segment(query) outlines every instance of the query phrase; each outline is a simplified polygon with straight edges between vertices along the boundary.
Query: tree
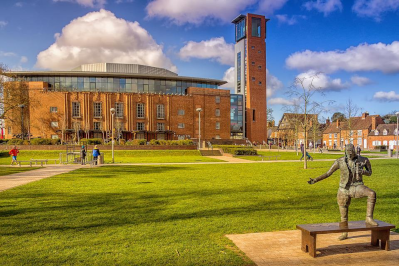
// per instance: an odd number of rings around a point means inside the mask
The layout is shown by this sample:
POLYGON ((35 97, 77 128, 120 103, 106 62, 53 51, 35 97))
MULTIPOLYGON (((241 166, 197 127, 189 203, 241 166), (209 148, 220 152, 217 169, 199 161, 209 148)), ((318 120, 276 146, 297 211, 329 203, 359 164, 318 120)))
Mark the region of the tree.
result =
POLYGON ((273 109, 271 108, 267 108, 267 122, 271 122, 274 121, 273 113, 273 109))
POLYGON ((345 115, 343 113, 339 112, 336 112, 332 115, 331 120, 332 122, 336 122, 337 120, 342 121, 346 120, 345 119, 345 115))
MULTIPOLYGON (((349 131, 349 140, 350 144, 352 142, 350 141, 353 135, 352 129, 353 127, 353 117, 357 116, 360 113, 361 109, 356 104, 355 105, 351 99, 347 99, 349 100, 346 102, 345 110, 345 114, 347 118, 347 135, 349 131)), ((348 136, 346 136, 347 139, 348 136)))
POLYGON ((314 100, 316 93, 324 95, 321 87, 317 86, 318 74, 314 75, 310 75, 303 77, 296 77, 293 84, 287 93, 290 98, 292 99, 293 105, 289 106, 286 106, 286 109, 297 110, 301 111, 299 113, 303 115, 303 119, 300 120, 300 124, 304 131, 304 139, 305 143, 304 148, 304 169, 307 169, 307 159, 306 152, 307 138, 308 138, 307 134, 311 126, 311 118, 313 117, 311 114, 319 113, 325 110, 326 105, 333 103, 329 100, 321 102, 314 100))

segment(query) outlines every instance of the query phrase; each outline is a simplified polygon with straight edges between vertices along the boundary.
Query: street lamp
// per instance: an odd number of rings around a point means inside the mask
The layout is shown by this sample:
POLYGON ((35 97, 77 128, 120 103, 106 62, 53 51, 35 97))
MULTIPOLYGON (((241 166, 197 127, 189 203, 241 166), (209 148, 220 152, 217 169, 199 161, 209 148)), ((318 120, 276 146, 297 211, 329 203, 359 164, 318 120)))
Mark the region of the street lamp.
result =
POLYGON ((24 104, 21 104, 17 106, 21 108, 21 138, 23 141, 24 137, 24 130, 23 115, 23 110, 25 106, 24 104))
POLYGON ((114 163, 114 120, 115 108, 111 108, 110 110, 111 116, 111 131, 112 129, 111 133, 112 137, 111 135, 112 141, 112 163, 114 163))
POLYGON ((394 113, 396 114, 397 120, 396 136, 396 157, 398 160, 398 152, 399 150, 398 145, 399 147, 398 142, 398 135, 399 131, 398 127, 399 123, 399 112, 394 113))
POLYGON ((201 146, 201 130, 200 128, 201 118, 200 114, 202 110, 202 108, 197 108, 196 110, 199 114, 199 136, 198 140, 199 138, 198 145, 198 150, 200 150, 201 146))

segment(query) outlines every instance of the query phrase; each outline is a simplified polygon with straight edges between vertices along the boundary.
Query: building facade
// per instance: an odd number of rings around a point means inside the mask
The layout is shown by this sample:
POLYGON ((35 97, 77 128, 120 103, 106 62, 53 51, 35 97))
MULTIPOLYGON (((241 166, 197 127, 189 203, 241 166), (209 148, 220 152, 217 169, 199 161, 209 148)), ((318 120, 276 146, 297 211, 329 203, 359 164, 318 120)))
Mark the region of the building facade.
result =
POLYGON ((235 25, 235 94, 242 94, 246 111, 238 114, 242 116, 244 130, 243 135, 252 142, 257 142, 262 143, 267 140, 266 89, 266 24, 268 20, 264 16, 251 14, 241 15, 232 21, 235 25))
POLYGON ((371 131, 368 137, 369 149, 373 149, 377 146, 384 146, 388 149, 394 149, 394 151, 397 147, 398 139, 398 129, 396 124, 379 124, 376 128, 376 129, 371 131))
POLYGON ((54 72, 14 72, 13 74, 28 84, 29 104, 24 110, 15 110, 15 117, 18 118, 21 112, 23 119, 21 123, 16 120, 5 122, 6 131, 5 138, 13 138, 22 133, 31 137, 52 138, 61 138, 65 140, 76 140, 82 138, 110 138, 113 127, 116 136, 125 140, 134 139, 197 139, 199 135, 199 120, 201 115, 201 139, 230 139, 231 119, 230 103, 232 99, 228 90, 217 89, 226 82, 217 80, 186 77, 180 77, 167 70, 142 66, 111 64, 111 68, 107 68, 107 64, 93 64, 89 66, 84 65, 72 71, 54 72), (196 112, 196 108, 202 108, 201 113, 196 112), (115 111, 114 115, 110 112, 113 107, 115 111), (115 74, 115 70, 121 71, 115 74))

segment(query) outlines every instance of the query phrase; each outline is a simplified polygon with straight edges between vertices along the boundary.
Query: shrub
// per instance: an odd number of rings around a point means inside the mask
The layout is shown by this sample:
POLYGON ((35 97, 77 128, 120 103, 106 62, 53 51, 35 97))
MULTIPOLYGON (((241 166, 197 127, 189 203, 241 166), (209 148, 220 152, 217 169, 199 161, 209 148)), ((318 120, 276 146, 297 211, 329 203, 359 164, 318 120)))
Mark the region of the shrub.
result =
POLYGON ((0 144, 7 144, 8 140, 6 139, 0 139, 0 144))
POLYGON ((252 148, 231 148, 229 152, 227 153, 230 153, 234 155, 257 155, 257 151, 252 148))
POLYGON ((31 145, 56 145, 60 143, 60 139, 51 139, 39 138, 35 138, 30 140, 31 145))
POLYGON ((152 145, 161 145, 159 140, 153 139, 151 140, 150 140, 149 144, 152 145))
POLYGON ((146 142, 148 142, 144 139, 136 139, 134 140, 130 140, 125 143, 125 145, 130 145, 134 146, 141 145, 146 145, 146 142))
POLYGON ((386 150, 387 148, 387 146, 386 145, 382 145, 380 146, 374 146, 374 149, 386 150))
POLYGON ((179 144, 177 145, 194 145, 194 142, 191 140, 178 140, 178 142, 179 144))
POLYGON ((24 145, 24 140, 20 139, 11 139, 9 140, 8 140, 7 144, 10 145, 24 145))
POLYGON ((88 145, 94 145, 103 144, 103 139, 99 138, 93 138, 91 139, 81 139, 81 142, 87 142, 88 145))

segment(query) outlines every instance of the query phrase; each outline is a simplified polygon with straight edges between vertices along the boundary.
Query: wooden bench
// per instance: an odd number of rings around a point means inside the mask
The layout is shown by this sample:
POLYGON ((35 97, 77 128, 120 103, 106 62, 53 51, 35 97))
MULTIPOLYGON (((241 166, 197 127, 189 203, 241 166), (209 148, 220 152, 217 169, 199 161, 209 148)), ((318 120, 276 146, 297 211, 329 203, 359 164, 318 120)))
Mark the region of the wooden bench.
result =
POLYGON ((302 251, 309 252, 309 256, 316 257, 316 238, 318 234, 341 233, 345 232, 366 231, 371 231, 371 245, 378 246, 381 240, 381 249, 389 250, 390 229, 396 228, 391 224, 377 220, 375 220, 378 224, 378 226, 371 226, 366 224, 364 220, 362 221, 356 221, 344 223, 331 223, 311 224, 297 225, 296 227, 301 230, 302 234, 301 247, 302 251))
POLYGON ((36 166, 38 162, 39 164, 40 162, 41 167, 43 167, 43 162, 46 166, 47 165, 48 159, 31 159, 31 161, 30 159, 31 163, 35 163, 36 166))
POLYGON ((17 163, 21 168, 21 163, 29 163, 30 167, 32 167, 32 162, 30 161, 17 161, 17 163))

